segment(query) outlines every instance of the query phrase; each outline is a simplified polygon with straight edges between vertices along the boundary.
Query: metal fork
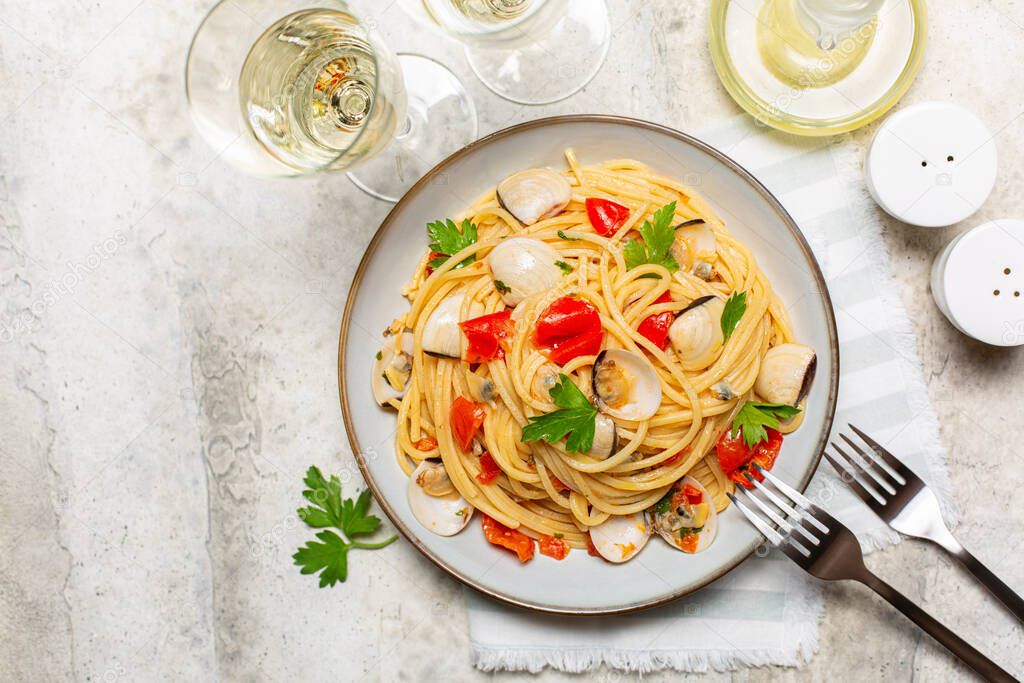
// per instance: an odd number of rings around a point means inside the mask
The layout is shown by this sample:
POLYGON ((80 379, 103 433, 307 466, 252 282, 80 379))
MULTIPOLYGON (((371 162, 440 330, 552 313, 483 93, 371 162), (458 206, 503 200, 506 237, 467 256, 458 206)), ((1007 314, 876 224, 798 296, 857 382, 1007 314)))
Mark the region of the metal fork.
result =
POLYGON ((868 570, 864 565, 862 551, 854 533, 801 494, 755 463, 756 470, 774 487, 775 491, 747 474, 748 479, 763 497, 744 489, 745 498, 753 503, 770 522, 766 521, 735 495, 729 494, 730 499, 755 527, 774 545, 809 573, 823 580, 855 580, 869 587, 983 677, 992 681, 1015 681, 1013 677, 910 600, 868 570))
POLYGON ((825 456, 854 492, 883 520, 891 527, 902 534, 931 541, 953 556, 1020 620, 1024 621, 1024 600, 969 552, 954 538, 942 518, 936 497, 920 478, 903 463, 861 430, 851 424, 850 428, 868 447, 868 453, 843 433, 838 434, 861 459, 860 463, 834 441, 830 444, 838 455, 825 452, 825 456))

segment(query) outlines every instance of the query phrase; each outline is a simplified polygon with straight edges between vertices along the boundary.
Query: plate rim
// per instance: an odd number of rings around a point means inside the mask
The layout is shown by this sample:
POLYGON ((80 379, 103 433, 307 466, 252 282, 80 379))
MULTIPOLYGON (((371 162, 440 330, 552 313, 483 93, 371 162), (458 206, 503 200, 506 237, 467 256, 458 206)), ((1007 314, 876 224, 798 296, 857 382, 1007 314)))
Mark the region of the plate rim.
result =
POLYGON ((818 262, 797 223, 775 196, 754 176, 737 162, 706 142, 676 129, 645 120, 618 115, 594 114, 573 114, 545 117, 513 125, 491 133, 465 146, 438 163, 412 186, 388 212, 368 244, 351 282, 341 321, 338 346, 338 386, 343 422, 350 447, 363 478, 380 508, 407 541, 433 564, 453 578, 482 594, 512 606, 536 612, 569 616, 602 616, 634 613, 666 604, 701 590, 736 568, 752 555, 759 544, 754 543, 734 562, 699 580, 697 584, 665 596, 620 607, 567 609, 524 600, 487 587, 449 565, 445 560, 431 552, 399 518, 378 488, 363 456, 355 431, 346 391, 346 364, 344 351, 355 303, 364 274, 382 239, 409 198, 418 193, 451 164, 496 141, 527 130, 569 123, 592 123, 626 125, 669 136, 690 145, 714 158, 747 182, 771 207, 786 226, 800 247, 822 294, 827 321, 830 354, 833 361, 823 424, 812 465, 795 487, 803 492, 819 466, 834 421, 838 396, 840 356, 835 313, 827 283, 818 262))

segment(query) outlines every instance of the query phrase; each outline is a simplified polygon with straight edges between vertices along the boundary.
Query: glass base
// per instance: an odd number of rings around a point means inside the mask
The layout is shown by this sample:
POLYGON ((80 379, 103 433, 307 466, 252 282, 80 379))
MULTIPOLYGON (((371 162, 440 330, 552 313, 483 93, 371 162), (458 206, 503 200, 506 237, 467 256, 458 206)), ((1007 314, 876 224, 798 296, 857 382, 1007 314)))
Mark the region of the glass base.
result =
POLYGON ((382 152, 362 162, 346 175, 357 187, 376 198, 396 203, 409 188, 439 162, 476 139, 478 128, 477 114, 472 100, 459 79, 446 67, 430 58, 411 54, 399 54, 398 59, 404 79, 407 99, 407 129, 397 135, 382 152))
POLYGON ((607 55, 610 43, 610 27, 605 0, 567 0, 565 14, 551 29, 531 40, 529 45, 513 48, 488 48, 475 45, 466 47, 466 56, 473 71, 488 88, 501 97, 517 103, 535 105, 552 103, 566 98, 577 92, 590 82, 600 69, 607 55))
MULTIPOLYGON (((890 109, 909 87, 920 66, 924 49, 926 22, 924 0, 885 0, 874 22, 865 28, 860 41, 840 42, 807 72, 788 77, 770 60, 780 56, 764 38, 763 8, 774 0, 713 0, 710 12, 710 42, 712 57, 718 75, 729 94, 747 111, 760 121, 783 131, 810 136, 832 135, 856 129, 876 119, 890 109)), ((777 43, 792 47, 797 42, 778 26, 772 38, 782 37, 777 43)))

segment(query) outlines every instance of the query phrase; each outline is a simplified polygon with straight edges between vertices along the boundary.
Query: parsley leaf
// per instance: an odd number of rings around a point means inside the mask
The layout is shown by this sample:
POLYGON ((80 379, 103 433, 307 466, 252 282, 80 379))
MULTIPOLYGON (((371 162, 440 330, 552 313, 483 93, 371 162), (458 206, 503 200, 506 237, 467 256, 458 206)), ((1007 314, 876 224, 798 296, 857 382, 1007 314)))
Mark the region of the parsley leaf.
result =
MULTIPOLYGON (((443 265, 452 255, 477 242, 477 226, 467 219, 462 220, 461 230, 450 218, 443 221, 437 221, 427 224, 428 236, 431 240, 428 249, 438 254, 428 262, 428 266, 435 269, 443 265)), ((476 259, 475 253, 454 267, 458 269, 473 263, 476 259)))
POLYGON ((522 442, 542 440, 552 444, 567 437, 566 448, 567 452, 587 453, 592 446, 595 433, 595 420, 598 410, 590 402, 582 391, 564 374, 559 374, 559 382, 548 391, 554 402, 560 409, 546 414, 529 418, 530 423, 522 431, 522 442))
POLYGON ((561 239, 569 241, 579 241, 583 238, 577 237, 572 237, 567 234, 561 230, 556 233, 561 239))
POLYGON ((742 432, 743 440, 748 447, 752 447, 768 438, 766 428, 779 429, 779 420, 790 419, 799 413, 800 409, 794 406, 782 404, 762 403, 747 401, 741 408, 733 419, 730 436, 735 437, 738 432, 742 432))
POLYGON ((566 274, 572 273, 573 269, 567 262, 560 260, 555 261, 555 265, 559 268, 566 274))
MULTIPOLYGON (((624 247, 624 258, 628 270, 648 263, 664 266, 671 274, 679 269, 679 265, 669 251, 675 239, 675 230, 672 224, 677 203, 673 201, 655 212, 653 222, 647 221, 638 229, 643 240, 630 240, 624 247)), ((649 274, 644 277, 658 278, 653 274, 649 274)))
POLYGON ((747 308, 746 298, 747 293, 745 292, 735 293, 727 300, 721 316, 720 323, 724 338, 723 344, 729 339, 736 328, 747 308))
POLYGON ((301 567, 301 574, 311 574, 319 572, 319 586, 323 587, 345 581, 347 577, 347 554, 350 548, 376 549, 382 548, 396 540, 397 535, 380 542, 364 542, 353 539, 357 536, 372 534, 380 528, 380 519, 368 513, 371 500, 369 490, 365 490, 354 500, 341 498, 341 481, 334 475, 327 480, 316 466, 311 466, 303 480, 308 488, 301 493, 312 505, 296 510, 299 516, 308 526, 315 528, 332 527, 342 532, 345 538, 330 530, 325 530, 315 535, 319 542, 309 541, 292 556, 295 564, 301 567))

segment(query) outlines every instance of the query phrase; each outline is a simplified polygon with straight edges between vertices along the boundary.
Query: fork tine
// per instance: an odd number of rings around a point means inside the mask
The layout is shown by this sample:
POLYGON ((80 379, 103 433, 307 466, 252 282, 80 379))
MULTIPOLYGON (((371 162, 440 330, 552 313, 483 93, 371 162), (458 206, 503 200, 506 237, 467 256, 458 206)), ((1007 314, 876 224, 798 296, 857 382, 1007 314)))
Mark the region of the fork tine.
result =
POLYGON ((757 514, 752 511, 735 496, 731 492, 726 494, 733 503, 744 515, 773 545, 778 546, 784 545, 784 541, 783 537, 760 518, 757 514))
MULTIPOLYGON (((763 475, 767 480, 775 486, 778 491, 796 503, 799 507, 808 512, 806 514, 802 512, 798 515, 802 518, 805 516, 823 533, 828 533, 828 528, 821 522, 810 512, 815 506, 805 497, 794 489, 783 482, 768 471, 756 463, 752 463, 759 473, 763 475)), ((760 490, 768 490, 766 486, 760 490)))
POLYGON ((895 476, 900 483, 906 483, 906 478, 900 474, 901 470, 908 469, 904 464, 883 447, 857 427, 848 422, 848 427, 864 441, 884 462, 889 468, 891 474, 895 476))
POLYGON ((887 502, 873 491, 866 488, 855 478, 854 474, 850 471, 835 458, 834 458, 825 450, 824 456, 832 466, 844 479, 844 480, 850 487, 864 502, 870 506, 873 500, 883 505, 887 502))
POLYGON ((756 462, 750 463, 770 482, 782 493, 793 501, 802 508, 809 510, 812 505, 811 501, 791 487, 780 480, 756 462))
MULTIPOLYGON (((869 464, 863 465, 854 458, 834 441, 830 445, 841 455, 850 466, 856 474, 861 475, 866 481, 868 477, 878 486, 891 496, 896 494, 896 490, 890 482, 881 474, 877 472, 877 465, 876 461, 867 456, 859 447, 853 446, 854 450, 862 456, 869 464)), ((839 435, 852 445, 852 442, 843 435, 839 435)), ((885 503, 885 497, 883 494, 881 503, 885 503)), ((880 495, 882 491, 877 491, 880 495)))
MULTIPOLYGON (((792 534, 794 530, 799 530, 804 537, 816 546, 820 543, 819 539, 806 531, 802 526, 790 524, 784 517, 780 516, 768 505, 747 489, 746 496, 756 504, 758 508, 787 533, 792 534)), ((745 477, 756 487, 763 492, 782 510, 785 515, 794 515, 798 521, 801 517, 800 513, 786 506, 757 481, 746 472, 745 477)))

